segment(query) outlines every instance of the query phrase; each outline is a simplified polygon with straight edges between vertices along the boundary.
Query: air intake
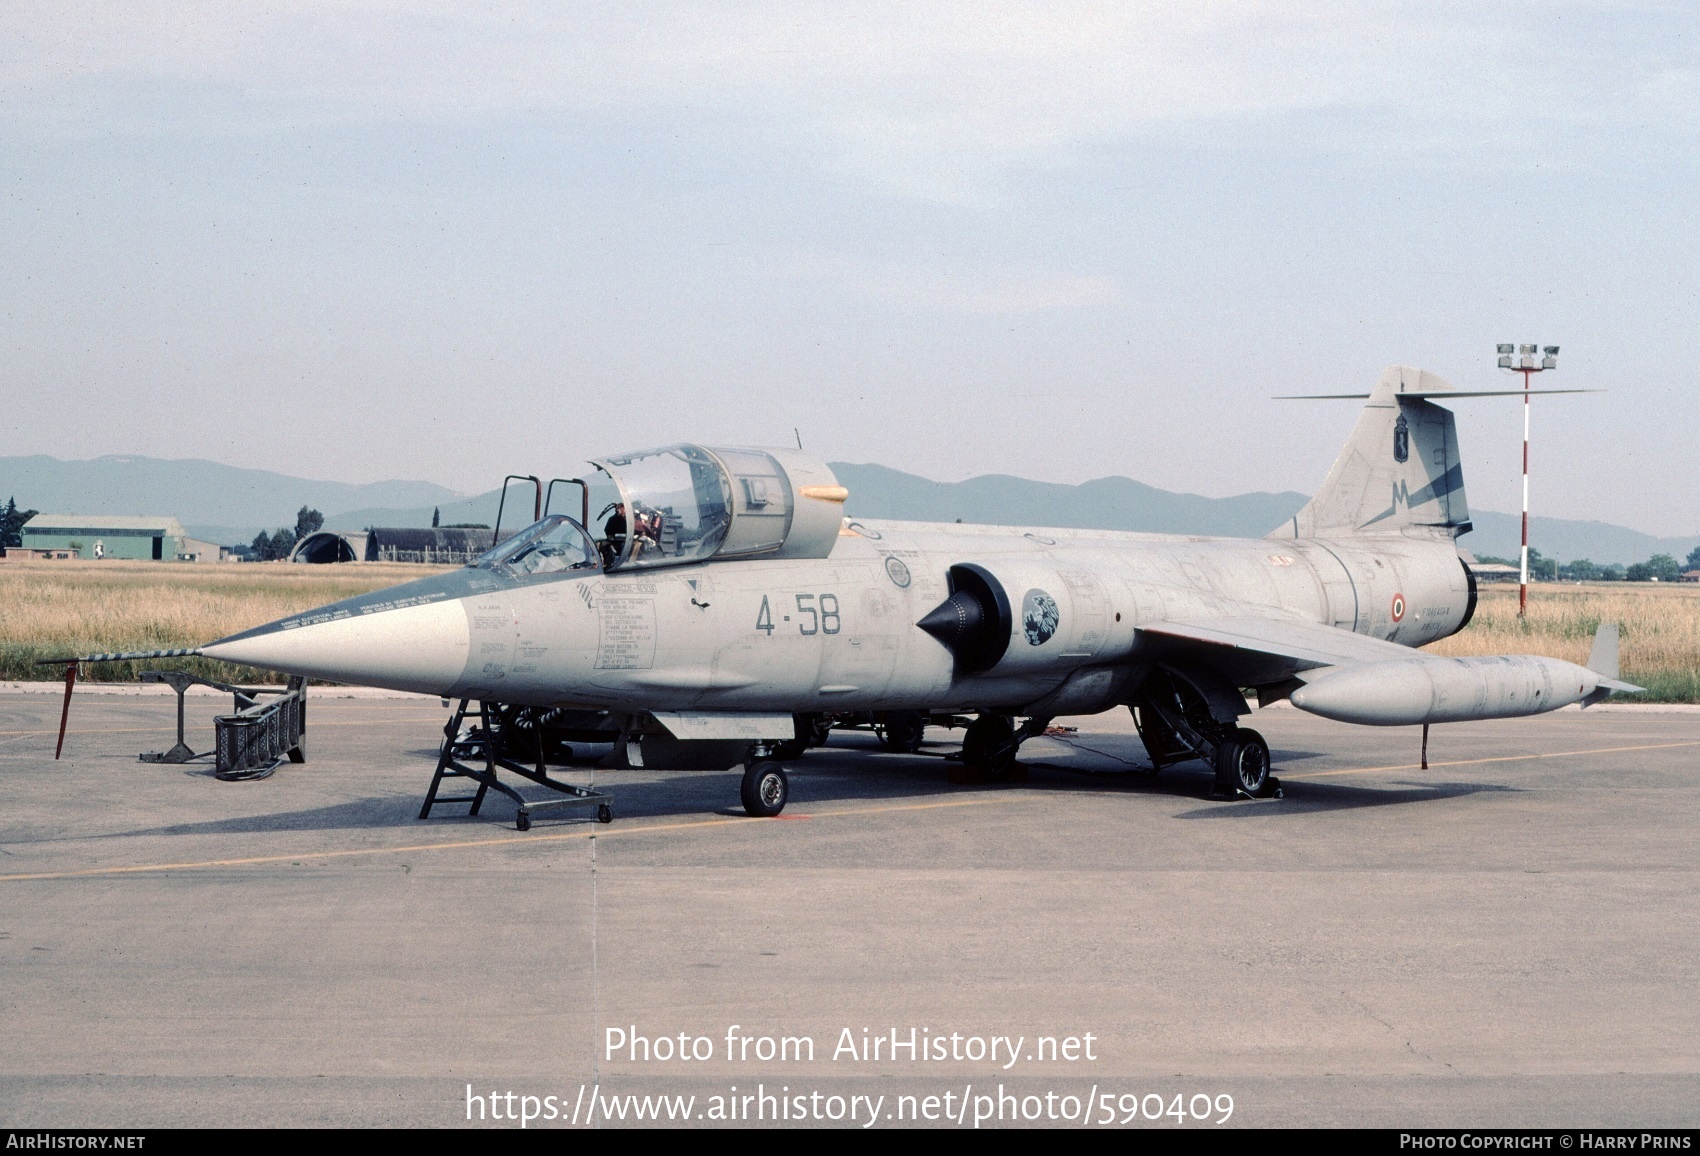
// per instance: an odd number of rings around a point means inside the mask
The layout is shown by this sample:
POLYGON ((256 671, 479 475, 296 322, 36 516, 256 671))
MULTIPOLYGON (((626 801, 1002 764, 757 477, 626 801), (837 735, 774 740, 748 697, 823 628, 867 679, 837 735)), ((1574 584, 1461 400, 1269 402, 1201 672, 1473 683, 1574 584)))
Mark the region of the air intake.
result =
POLYGON ((950 651, 955 660, 955 673, 959 677, 982 673, 995 667, 1007 650, 1012 628, 1012 615, 1009 600, 1001 584, 990 572, 975 564, 959 564, 951 567, 948 573, 951 595, 916 624, 935 638, 950 651))

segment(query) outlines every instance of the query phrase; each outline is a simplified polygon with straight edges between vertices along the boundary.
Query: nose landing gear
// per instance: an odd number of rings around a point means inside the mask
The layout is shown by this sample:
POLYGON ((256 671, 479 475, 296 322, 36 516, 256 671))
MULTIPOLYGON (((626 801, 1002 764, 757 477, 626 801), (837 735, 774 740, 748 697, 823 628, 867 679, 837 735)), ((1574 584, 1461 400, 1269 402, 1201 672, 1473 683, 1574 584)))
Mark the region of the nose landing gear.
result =
POLYGON ((746 812, 753 817, 774 817, 782 812, 788 797, 788 778, 779 763, 766 759, 756 759, 745 769, 740 790, 741 801, 746 812))

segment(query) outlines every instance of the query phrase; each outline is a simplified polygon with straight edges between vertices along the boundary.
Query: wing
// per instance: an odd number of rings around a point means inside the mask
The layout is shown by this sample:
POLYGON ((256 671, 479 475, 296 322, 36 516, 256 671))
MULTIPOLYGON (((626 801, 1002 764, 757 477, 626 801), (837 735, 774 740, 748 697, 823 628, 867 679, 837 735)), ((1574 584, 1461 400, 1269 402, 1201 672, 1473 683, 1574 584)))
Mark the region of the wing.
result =
POLYGON ((1305 670, 1417 657, 1422 653, 1408 647, 1318 623, 1287 619, 1241 617, 1195 622, 1156 622, 1141 627, 1141 632, 1169 645, 1165 649, 1195 654, 1245 685, 1258 685, 1290 678, 1305 670), (1200 652, 1200 645, 1208 648, 1208 653, 1200 652))

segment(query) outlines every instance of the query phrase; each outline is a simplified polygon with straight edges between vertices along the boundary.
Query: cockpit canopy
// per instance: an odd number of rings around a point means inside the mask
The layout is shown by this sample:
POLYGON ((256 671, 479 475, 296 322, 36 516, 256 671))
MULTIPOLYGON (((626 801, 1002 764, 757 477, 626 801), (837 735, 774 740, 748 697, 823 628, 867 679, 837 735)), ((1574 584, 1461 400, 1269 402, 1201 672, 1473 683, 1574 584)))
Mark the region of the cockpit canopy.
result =
POLYGON ((836 541, 846 493, 825 464, 799 451, 712 447, 681 444, 606 457, 592 463, 612 481, 619 495, 597 514, 602 559, 608 569, 648 568, 705 561, 712 558, 779 557, 827 557, 836 541))
POLYGON ((550 515, 504 540, 474 561, 473 565, 499 569, 518 578, 570 570, 595 569, 599 564, 598 554, 583 528, 573 519, 560 515, 550 515))

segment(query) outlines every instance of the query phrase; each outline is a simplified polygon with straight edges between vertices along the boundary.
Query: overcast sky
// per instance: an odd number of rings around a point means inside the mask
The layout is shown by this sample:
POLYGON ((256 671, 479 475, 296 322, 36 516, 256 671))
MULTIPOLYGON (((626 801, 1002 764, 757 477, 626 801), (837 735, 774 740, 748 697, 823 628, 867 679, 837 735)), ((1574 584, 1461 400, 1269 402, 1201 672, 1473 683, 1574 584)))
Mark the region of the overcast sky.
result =
MULTIPOLYGON (((1691 3, 1389 4, 611 4, 338 3, 194 5, 9 1, 0 16, 0 454, 197 456, 335 480, 422 478, 475 492, 509 472, 570 473, 584 456, 677 440, 804 445, 827 459, 877 462, 946 481, 994 471, 1071 483, 1111 474, 1207 495, 1317 487, 1356 415, 1350 402, 1276 402, 1271 394, 1365 390, 1386 363, 1417 364, 1466 389, 1520 385, 1493 368, 1497 341, 1561 344, 1561 369, 1538 384, 1610 390, 1535 405, 1534 510, 1670 534, 1699 532, 1700 8, 1691 3)), ((1516 510, 1521 416, 1515 401, 1456 403, 1471 503, 1516 510)))

